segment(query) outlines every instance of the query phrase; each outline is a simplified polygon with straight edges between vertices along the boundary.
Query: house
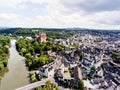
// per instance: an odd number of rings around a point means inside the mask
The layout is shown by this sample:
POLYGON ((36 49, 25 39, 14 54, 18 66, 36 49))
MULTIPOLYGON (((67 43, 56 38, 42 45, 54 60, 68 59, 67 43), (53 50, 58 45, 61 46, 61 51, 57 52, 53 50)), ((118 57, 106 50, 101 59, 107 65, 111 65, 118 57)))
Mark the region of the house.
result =
POLYGON ((94 79, 90 81, 94 84, 98 84, 105 81, 104 80, 103 78, 94 78, 94 79))
POLYGON ((97 69, 97 76, 102 77, 103 77, 103 73, 104 74, 102 69, 101 67, 98 71, 97 69))
POLYGON ((71 80, 72 78, 69 71, 68 70, 68 69, 63 63, 58 70, 57 68, 55 75, 59 81, 61 81, 65 82, 67 80, 71 80))
POLYGON ((61 66, 62 62, 62 57, 58 55, 55 54, 57 53, 50 51, 48 51, 48 55, 53 57, 55 60, 52 62, 46 65, 42 66, 39 70, 39 75, 42 77, 49 77, 53 76, 57 69, 61 66))
POLYGON ((89 58, 84 58, 83 61, 83 65, 88 66, 86 67, 90 67, 94 65, 94 60, 89 58))
POLYGON ((26 37, 26 39, 32 40, 32 37, 26 37))
POLYGON ((83 79, 82 78, 82 74, 81 67, 80 69, 77 65, 74 69, 74 77, 76 81, 83 79))
POLYGON ((63 78, 63 74, 61 73, 61 69, 58 69, 55 74, 55 75, 59 81, 64 81, 63 78))
POLYGON ((55 52, 53 52, 50 50, 46 52, 48 53, 48 55, 55 58, 57 56, 55 52))
POLYGON ((24 37, 22 36, 17 36, 18 39, 22 39, 24 37))
POLYGON ((77 63, 73 62, 72 61, 69 65, 70 70, 71 69, 77 66, 77 63))
POLYGON ((53 69, 54 62, 51 63, 46 65, 45 65, 39 69, 39 75, 42 77, 50 77, 54 75, 54 67, 53 69))

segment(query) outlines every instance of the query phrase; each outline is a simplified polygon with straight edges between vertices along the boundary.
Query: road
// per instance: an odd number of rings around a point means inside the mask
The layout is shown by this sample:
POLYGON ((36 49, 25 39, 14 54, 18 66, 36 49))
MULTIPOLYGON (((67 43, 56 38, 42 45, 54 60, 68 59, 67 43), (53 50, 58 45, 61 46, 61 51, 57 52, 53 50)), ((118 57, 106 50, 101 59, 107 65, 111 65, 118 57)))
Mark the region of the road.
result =
POLYGON ((116 66, 120 68, 120 64, 115 63, 112 61, 109 62, 116 66))
POLYGON ((56 84, 57 85, 59 86, 58 87, 60 90, 71 90, 69 88, 65 88, 63 87, 58 85, 58 83, 57 83, 53 77, 49 77, 51 78, 44 79, 44 80, 33 83, 27 85, 16 89, 14 90, 30 90, 42 85, 44 85, 46 81, 50 80, 51 82, 56 84))
POLYGON ((37 87, 45 84, 45 82, 49 80, 49 78, 47 79, 33 83, 30 84, 16 89, 14 90, 29 90, 33 89, 37 87))

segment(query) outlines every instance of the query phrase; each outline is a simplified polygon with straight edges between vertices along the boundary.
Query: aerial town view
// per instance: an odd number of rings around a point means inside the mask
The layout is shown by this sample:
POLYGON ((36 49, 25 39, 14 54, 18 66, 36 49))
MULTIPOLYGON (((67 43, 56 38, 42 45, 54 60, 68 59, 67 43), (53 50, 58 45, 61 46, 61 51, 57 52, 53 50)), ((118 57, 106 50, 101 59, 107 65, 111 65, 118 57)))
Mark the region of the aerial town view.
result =
POLYGON ((120 16, 120 1, 118 0, 115 2, 112 0, 93 0, 89 1, 85 0, 72 0, 74 1, 66 0, 9 0, 3 0, 5 1, 0 0, 0 90, 120 90, 120 16))

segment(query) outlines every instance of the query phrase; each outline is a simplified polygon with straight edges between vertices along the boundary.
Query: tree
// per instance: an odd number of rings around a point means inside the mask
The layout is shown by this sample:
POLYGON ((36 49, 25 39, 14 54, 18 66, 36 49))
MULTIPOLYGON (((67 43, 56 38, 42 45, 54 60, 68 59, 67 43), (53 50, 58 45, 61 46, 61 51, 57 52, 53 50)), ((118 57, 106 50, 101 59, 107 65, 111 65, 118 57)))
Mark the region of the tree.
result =
POLYGON ((33 76, 34 74, 33 70, 32 72, 31 70, 29 73, 30 76, 33 76))
POLYGON ((30 79, 32 83, 37 81, 35 73, 32 71, 28 74, 30 75, 30 79))
POLYGON ((33 83, 37 81, 36 77, 31 77, 31 82, 33 83))
POLYGON ((27 48, 22 48, 21 51, 23 55, 24 56, 27 50, 25 49, 27 48))
POLYGON ((6 66, 7 68, 9 54, 10 41, 10 37, 5 36, 1 35, 0 36, 0 71, 3 70, 6 66))
POLYGON ((26 53, 25 56, 27 59, 31 59, 31 53, 26 53))
POLYGON ((40 86, 35 89, 37 90, 43 90, 41 86, 40 86))
POLYGON ((28 47, 28 52, 33 55, 34 53, 35 55, 34 48, 31 46, 28 47))
POLYGON ((116 58, 120 58, 120 53, 116 52, 112 52, 112 57, 116 58))
POLYGON ((33 64, 31 59, 27 59, 26 62, 26 66, 30 67, 28 68, 30 69, 31 68, 33 64))
POLYGON ((59 90, 58 86, 55 84, 50 82, 50 80, 48 80, 43 87, 42 90, 59 90))
POLYGON ((4 67, 7 67, 8 61, 9 60, 4 60, 3 63, 4 67))
POLYGON ((3 68, 4 70, 4 65, 2 64, 0 64, 0 72, 3 68))
POLYGON ((10 46, 6 45, 4 47, 4 51, 7 55, 9 52, 9 47, 10 46))
POLYGON ((84 82, 81 80, 79 80, 78 83, 78 89, 80 90, 84 90, 84 82))
POLYGON ((70 87, 70 81, 66 81, 66 84, 67 88, 70 87))
POLYGON ((40 67, 53 61, 53 58, 51 57, 45 56, 41 56, 36 58, 35 57, 34 64, 35 66, 40 67))
POLYGON ((96 70, 95 66, 93 66, 92 68, 91 66, 91 71, 95 72, 96 70))

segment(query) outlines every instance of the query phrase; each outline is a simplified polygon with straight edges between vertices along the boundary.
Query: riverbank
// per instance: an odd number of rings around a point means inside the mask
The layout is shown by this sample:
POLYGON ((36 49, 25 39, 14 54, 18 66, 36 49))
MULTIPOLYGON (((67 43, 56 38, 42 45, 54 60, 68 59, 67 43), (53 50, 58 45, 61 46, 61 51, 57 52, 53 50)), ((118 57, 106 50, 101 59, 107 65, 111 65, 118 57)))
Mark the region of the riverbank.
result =
POLYGON ((8 62, 9 54, 9 49, 11 45, 10 44, 10 37, 8 36, 0 35, 0 81, 4 75, 4 72, 6 72, 8 62))
POLYGON ((28 73, 28 71, 25 65, 25 58, 19 55, 17 51, 16 50, 16 45, 15 42, 17 41, 12 39, 11 42, 11 48, 9 49, 10 53, 10 56, 8 60, 8 69, 9 71, 5 73, 5 74, 1 81, 0 86, 0 90, 13 90, 22 86, 29 84, 28 73))

